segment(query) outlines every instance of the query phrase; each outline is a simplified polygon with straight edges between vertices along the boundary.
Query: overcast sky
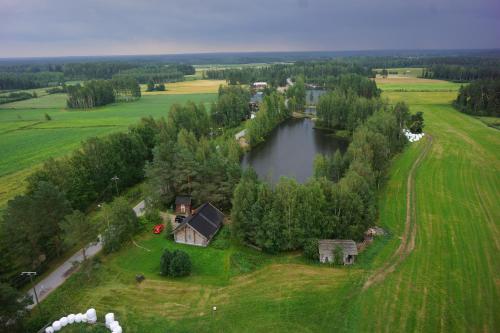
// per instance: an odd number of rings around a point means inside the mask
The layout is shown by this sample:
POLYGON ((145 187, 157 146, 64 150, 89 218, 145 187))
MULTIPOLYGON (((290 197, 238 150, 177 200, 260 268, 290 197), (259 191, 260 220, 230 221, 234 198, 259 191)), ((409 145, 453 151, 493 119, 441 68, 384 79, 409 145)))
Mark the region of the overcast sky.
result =
POLYGON ((249 0, 6 0, 0 0, 0 57, 90 55, 147 54, 242 51, 275 51, 409 49, 500 48, 500 0, 249 0))

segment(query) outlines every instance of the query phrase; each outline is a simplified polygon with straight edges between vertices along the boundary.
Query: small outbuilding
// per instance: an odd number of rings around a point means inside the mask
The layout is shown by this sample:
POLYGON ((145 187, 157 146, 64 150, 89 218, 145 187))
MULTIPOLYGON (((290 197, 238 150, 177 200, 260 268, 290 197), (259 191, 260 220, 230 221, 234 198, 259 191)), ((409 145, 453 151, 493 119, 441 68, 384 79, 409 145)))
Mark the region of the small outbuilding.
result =
POLYGON ((207 246, 223 224, 224 214, 216 208, 210 203, 206 203, 195 210, 193 214, 185 218, 173 231, 175 242, 180 243, 201 246, 207 246))
POLYGON ((192 200, 190 196, 177 196, 175 202, 175 210, 176 214, 182 214, 187 215, 191 214, 192 204, 192 200))
POLYGON ((325 263, 334 263, 335 259, 335 251, 341 251, 342 259, 344 265, 349 265, 353 264, 358 254, 356 243, 352 240, 326 239, 322 240, 319 240, 318 245, 319 254, 319 258, 320 262, 325 263))

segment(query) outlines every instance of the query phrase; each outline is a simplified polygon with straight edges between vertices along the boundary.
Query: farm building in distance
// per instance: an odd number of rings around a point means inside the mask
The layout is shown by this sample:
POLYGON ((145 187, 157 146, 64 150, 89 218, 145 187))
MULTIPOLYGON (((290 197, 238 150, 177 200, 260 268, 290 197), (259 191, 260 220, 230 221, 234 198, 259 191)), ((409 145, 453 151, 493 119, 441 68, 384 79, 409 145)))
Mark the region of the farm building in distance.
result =
POLYGON ((187 215, 191 214, 192 204, 192 200, 190 196, 177 196, 175 202, 175 210, 176 214, 187 214, 187 215))
POLYGON ((342 252, 342 259, 344 265, 348 265, 353 264, 358 254, 356 243, 352 240, 338 240, 326 239, 324 240, 319 240, 318 245, 319 254, 319 258, 320 262, 325 263, 334 263, 334 249, 339 248, 342 252))
POLYGON ((185 218, 173 231, 175 242, 180 243, 201 246, 207 246, 223 224, 224 214, 221 212, 210 203, 206 203, 195 210, 193 214, 185 218))
POLYGON ((252 88, 255 89, 263 89, 267 88, 268 85, 267 82, 255 82, 252 84, 252 88))

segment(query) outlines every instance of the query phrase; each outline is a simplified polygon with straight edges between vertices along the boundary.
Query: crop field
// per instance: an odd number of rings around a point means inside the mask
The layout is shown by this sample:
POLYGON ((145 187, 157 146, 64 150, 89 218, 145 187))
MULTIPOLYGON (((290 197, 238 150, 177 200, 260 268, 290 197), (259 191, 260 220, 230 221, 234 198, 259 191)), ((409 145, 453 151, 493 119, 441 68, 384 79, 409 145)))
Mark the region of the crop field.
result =
POLYGON ((405 77, 391 76, 387 78, 375 78, 378 87, 385 91, 413 91, 430 92, 434 91, 441 92, 458 91, 461 84, 442 80, 423 79, 410 77, 405 77))
MULTIPOLYGON (((422 74, 423 68, 419 67, 412 68, 406 67, 404 68, 387 68, 388 73, 389 71, 388 77, 391 78, 400 77, 400 78, 404 77, 409 78, 417 78, 421 76, 422 74), (397 74, 392 73, 397 71, 397 74)), ((375 69, 379 74, 383 69, 381 68, 377 68, 379 69, 375 69)), ((380 74, 377 75, 380 76, 380 74)))
POLYGON ((129 125, 134 124, 141 118, 150 116, 157 117, 166 116, 171 105, 175 103, 184 103, 188 101, 208 103, 216 98, 215 94, 199 94, 159 95, 145 95, 138 101, 127 103, 118 103, 87 111, 70 111, 65 109, 65 99, 63 94, 48 95, 39 98, 0 105, 0 209, 5 206, 6 201, 22 191, 24 187, 23 181, 29 170, 37 166, 49 157, 57 157, 68 153, 79 146, 80 142, 88 137, 104 135, 116 131, 126 131, 129 125), (49 115, 52 120, 46 120, 45 114, 49 115))
POLYGON ((145 96, 152 95, 191 94, 196 94, 217 93, 220 85, 226 85, 226 81, 222 80, 189 80, 185 81, 170 83, 166 83, 166 91, 160 91, 146 92, 146 85, 141 85, 142 94, 145 96))
MULTIPOLYGON (((392 332, 396 331, 449 332, 494 332, 498 330, 500 309, 499 292, 500 266, 496 257, 500 250, 499 235, 500 213, 498 209, 500 189, 500 132, 487 126, 475 118, 459 113, 446 102, 450 97, 431 96, 420 101, 411 93, 399 93, 389 92, 388 96, 391 101, 405 100, 410 102, 411 112, 423 111, 426 125, 425 132, 433 137, 432 147, 416 173, 416 241, 414 250, 400 266, 382 282, 359 294, 353 308, 354 331, 392 332), (368 320, 354 320, 358 316, 368 320)), ((381 197, 380 223, 393 233, 393 237, 374 259, 374 265, 387 261, 401 241, 404 210, 401 206, 404 189, 403 185, 409 160, 414 160, 415 150, 422 150, 426 144, 426 139, 407 150, 393 167, 386 194, 381 197)))

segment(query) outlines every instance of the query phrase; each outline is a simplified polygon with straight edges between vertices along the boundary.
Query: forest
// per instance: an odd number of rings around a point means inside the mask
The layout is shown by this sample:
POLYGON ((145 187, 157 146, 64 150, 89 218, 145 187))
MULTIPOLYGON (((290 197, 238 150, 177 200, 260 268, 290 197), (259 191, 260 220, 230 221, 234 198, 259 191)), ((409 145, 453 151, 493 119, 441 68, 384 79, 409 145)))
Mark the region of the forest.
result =
POLYGON ((174 82, 184 80, 184 75, 190 75, 195 73, 194 66, 183 64, 154 64, 147 62, 121 62, 90 62, 55 64, 27 64, 0 66, 0 90, 25 89, 29 89, 54 86, 58 86, 68 81, 81 80, 105 80, 123 77, 133 78, 140 83, 146 83, 150 81, 159 82, 174 82))
POLYGON ((460 111, 469 114, 477 116, 489 116, 500 117, 500 78, 494 80, 481 80, 475 81, 465 86, 461 86, 456 99, 454 102, 454 106, 460 111))

